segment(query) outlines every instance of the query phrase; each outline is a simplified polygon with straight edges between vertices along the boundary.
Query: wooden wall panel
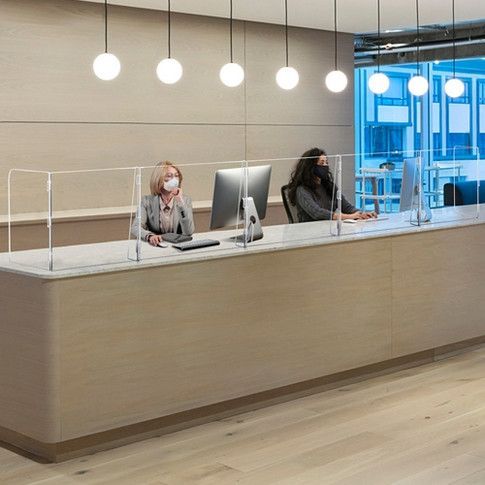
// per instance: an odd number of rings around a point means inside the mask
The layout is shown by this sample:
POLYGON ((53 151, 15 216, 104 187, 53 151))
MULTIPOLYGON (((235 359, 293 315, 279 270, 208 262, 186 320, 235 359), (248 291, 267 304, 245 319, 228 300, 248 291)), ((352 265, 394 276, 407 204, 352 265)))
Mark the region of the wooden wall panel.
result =
POLYGON ((0 272, 0 306, 2 314, 0 318, 0 353, 2 365, 0 365, 0 426, 45 442, 55 442, 60 439, 59 402, 58 334, 55 315, 56 303, 50 291, 51 286, 43 280, 9 273, 0 272))
POLYGON ((485 335, 485 317, 483 311, 485 271, 485 225, 478 225, 471 227, 409 235, 393 239, 393 357, 399 356, 480 336, 485 335))
MULTIPOLYGON (((323 75, 332 68, 333 47, 330 33, 307 29, 290 28, 290 49, 292 62, 300 71, 302 84, 293 92, 284 92, 275 83, 275 71, 284 61, 284 38, 282 27, 258 23, 234 22, 234 59, 246 65, 247 85, 232 89, 223 86, 218 77, 219 68, 228 60, 228 20, 175 14, 172 25, 173 55, 184 64, 184 77, 174 86, 162 85, 155 76, 155 65, 165 55, 166 13, 110 5, 109 30, 110 50, 120 57, 123 68, 119 78, 111 82, 99 81, 92 72, 92 60, 103 48, 103 6, 72 0, 2 0, 0 65, 3 73, 0 83, 0 215, 6 213, 6 174, 11 167, 58 170, 86 169, 150 164, 163 158, 179 162, 207 162, 253 158, 296 157, 312 145, 324 146, 329 151, 352 152, 354 144, 352 111, 353 99, 352 73, 353 51, 351 36, 342 33, 340 54, 342 66, 349 74, 349 86, 345 93, 333 96, 323 87, 323 75)), ((129 190, 124 180, 119 188, 114 178, 108 186, 104 177, 80 176, 58 189, 55 199, 56 210, 125 205, 129 190)), ((213 169, 198 167, 186 181, 186 191, 196 200, 206 200, 212 197, 213 169)), ((31 182, 15 193, 17 210, 32 213, 36 201, 45 199, 44 185, 31 182)), ((270 195, 277 195, 294 162, 288 162, 285 169, 277 172, 270 195)), ((344 188, 351 198, 353 191, 353 167, 349 166, 344 175, 344 188)))
POLYGON ((353 109, 354 101, 352 94, 354 64, 353 51, 353 34, 339 34, 339 68, 347 74, 349 81, 348 90, 338 94, 332 93, 324 86, 324 77, 334 68, 333 33, 309 29, 289 28, 289 65, 297 69, 300 76, 300 81, 297 87, 289 91, 282 90, 276 83, 275 76, 278 70, 285 65, 285 42, 283 26, 269 25, 262 26, 255 23, 248 23, 246 57, 248 75, 247 96, 248 122, 290 125, 308 125, 349 127, 353 126, 353 109))
POLYGON ((391 301, 390 240, 371 240, 171 266, 128 272, 56 281, 60 300, 64 302, 60 318, 61 340, 62 440, 68 439, 197 407, 390 359, 390 319, 391 301))

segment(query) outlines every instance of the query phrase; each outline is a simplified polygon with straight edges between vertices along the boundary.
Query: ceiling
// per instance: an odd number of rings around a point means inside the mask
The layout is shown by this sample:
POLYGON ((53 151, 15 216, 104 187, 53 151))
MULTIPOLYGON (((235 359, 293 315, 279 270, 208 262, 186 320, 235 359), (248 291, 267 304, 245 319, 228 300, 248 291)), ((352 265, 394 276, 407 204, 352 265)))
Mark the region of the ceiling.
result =
MULTIPOLYGON (((333 29, 333 0, 288 0, 288 20, 291 25, 329 30, 333 29)), ((338 0, 338 30, 353 33, 375 32, 376 28, 376 0, 338 0)), ((284 22, 284 0, 233 0, 235 18, 245 20, 279 24, 284 22)), ((381 29, 411 29, 416 22, 415 0, 381 0, 381 29)), ((186 13, 219 17, 227 17, 229 13, 229 0, 172 0, 172 11, 186 13)), ((420 25, 451 24, 451 0, 420 0, 420 25)), ((456 0, 455 12, 457 22, 482 19, 485 23, 485 0, 456 0)), ((109 4, 160 10, 166 10, 167 0, 108 0, 109 4)), ((80 0, 103 4, 105 0, 80 0)))

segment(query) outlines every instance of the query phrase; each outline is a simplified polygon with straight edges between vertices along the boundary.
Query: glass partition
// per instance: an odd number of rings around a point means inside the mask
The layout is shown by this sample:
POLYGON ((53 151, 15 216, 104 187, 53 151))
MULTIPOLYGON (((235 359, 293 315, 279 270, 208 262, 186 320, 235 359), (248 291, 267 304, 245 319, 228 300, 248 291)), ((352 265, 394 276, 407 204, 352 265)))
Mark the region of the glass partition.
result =
POLYGON ((10 262, 27 267, 48 270, 52 267, 52 254, 50 250, 51 232, 50 210, 51 206, 51 177, 49 172, 19 169, 13 169, 9 171, 7 183, 8 201, 7 223, 8 227, 8 249, 10 262))
POLYGON ((136 168, 122 168, 63 171, 52 172, 52 238, 53 270, 57 271, 103 265, 126 263, 130 254, 133 250, 128 243, 126 229, 135 209, 132 189, 136 168))
POLYGON ((133 190, 135 194, 137 211, 129 229, 132 252, 129 259, 141 261, 161 259, 166 260, 175 260, 188 253, 184 247, 189 243, 197 246, 196 253, 231 253, 243 245, 244 213, 241 201, 247 189, 246 163, 241 161, 207 163, 184 163, 173 165, 156 165, 139 167, 139 177, 135 179, 133 190), (178 186, 171 185, 174 179, 178 179, 178 186), (171 191, 179 193, 172 197, 171 191))
MULTIPOLYGON (((268 191, 268 204, 261 222, 263 237, 251 243, 251 247, 271 247, 275 248, 297 246, 319 241, 332 236, 334 227, 331 220, 333 213, 330 200, 336 201, 336 192, 320 186, 320 179, 314 172, 313 167, 321 156, 315 154, 304 157, 300 154, 289 158, 251 160, 247 162, 249 173, 269 167, 271 174, 268 191), (315 196, 319 198, 325 197, 328 201, 328 210, 323 210, 314 199, 315 198, 307 184, 314 182, 318 192, 315 196), (302 204, 306 205, 306 210, 302 209, 302 204)), ((335 172, 337 156, 324 156, 321 161, 322 164, 328 165, 331 174, 335 172)), ((258 185, 262 180, 249 176, 249 191, 253 194, 259 194, 260 189, 258 185)))
POLYGON ((319 243, 337 237, 354 237, 373 233, 404 232, 412 227, 473 220, 480 217, 480 200, 485 200, 485 184, 479 183, 485 175, 485 168, 477 147, 465 147, 469 158, 457 154, 461 148, 456 146, 450 154, 432 151, 398 152, 375 159, 374 165, 367 164, 354 173, 355 160, 371 158, 362 154, 327 155, 258 160, 158 165, 109 169, 43 172, 15 169, 9 173, 9 261, 22 265, 52 271, 103 265, 130 265, 142 261, 176 261, 186 254, 203 254, 232 255, 260 247, 274 249, 319 243), (37 248, 27 251, 23 246, 30 219, 35 221, 37 248), (186 244, 197 246, 195 252, 187 252, 186 244))

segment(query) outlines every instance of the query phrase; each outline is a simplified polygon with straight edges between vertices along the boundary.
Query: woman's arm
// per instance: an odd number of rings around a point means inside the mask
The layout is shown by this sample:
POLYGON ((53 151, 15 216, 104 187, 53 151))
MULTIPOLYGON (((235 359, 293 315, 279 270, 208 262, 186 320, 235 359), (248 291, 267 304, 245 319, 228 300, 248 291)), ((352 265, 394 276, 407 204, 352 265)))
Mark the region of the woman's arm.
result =
POLYGON ((327 209, 320 206, 314 199, 310 191, 302 186, 298 186, 296 193, 296 201, 298 206, 304 211, 314 220, 329 220, 333 217, 331 211, 327 209))
POLYGON ((177 210, 179 211, 180 225, 182 230, 182 234, 190 236, 194 233, 195 229, 193 214, 192 203, 190 197, 184 195, 182 203, 177 203, 177 210))
MULTIPOLYGON (((142 240, 147 241, 150 236, 155 234, 149 230, 148 225, 148 216, 147 211, 148 199, 147 197, 143 197, 140 208, 140 236, 142 240)), ((136 239, 138 236, 138 231, 139 223, 138 216, 136 216, 132 225, 131 229, 131 233, 136 239)))
POLYGON ((351 204, 344 196, 342 193, 342 213, 347 214, 353 214, 360 211, 358 209, 351 204))

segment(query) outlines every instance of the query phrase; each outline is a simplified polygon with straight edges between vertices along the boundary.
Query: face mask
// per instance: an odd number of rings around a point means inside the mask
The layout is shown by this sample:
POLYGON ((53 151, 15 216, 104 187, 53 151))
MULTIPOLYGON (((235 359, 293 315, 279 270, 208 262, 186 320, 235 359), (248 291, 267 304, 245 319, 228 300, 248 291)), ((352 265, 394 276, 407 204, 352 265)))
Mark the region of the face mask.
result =
POLYGON ((179 186, 179 180, 176 176, 168 181, 165 181, 163 185, 163 188, 167 191, 172 191, 178 188, 179 186))
POLYGON ((313 171, 314 175, 315 175, 322 180, 328 179, 329 175, 329 166, 327 165, 315 165, 313 169, 313 171))

